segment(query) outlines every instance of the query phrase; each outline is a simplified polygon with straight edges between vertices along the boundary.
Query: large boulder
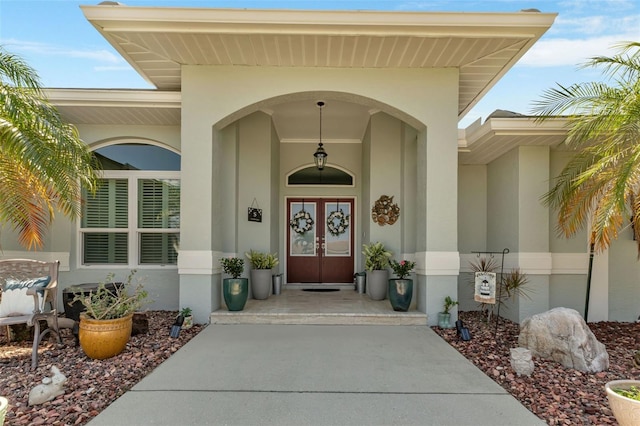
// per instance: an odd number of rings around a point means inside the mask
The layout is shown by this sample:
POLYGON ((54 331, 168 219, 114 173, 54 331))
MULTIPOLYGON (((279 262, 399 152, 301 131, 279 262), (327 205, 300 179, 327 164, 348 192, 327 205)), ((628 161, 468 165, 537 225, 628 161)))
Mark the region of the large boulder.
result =
POLYGON ((529 348, 533 355, 561 363, 564 367, 573 368, 585 372, 595 373, 608 369, 609 363, 609 357, 604 344, 598 341, 578 312, 572 309, 559 307, 540 314, 534 315, 524 320, 521 325, 519 339, 519 346, 529 348))

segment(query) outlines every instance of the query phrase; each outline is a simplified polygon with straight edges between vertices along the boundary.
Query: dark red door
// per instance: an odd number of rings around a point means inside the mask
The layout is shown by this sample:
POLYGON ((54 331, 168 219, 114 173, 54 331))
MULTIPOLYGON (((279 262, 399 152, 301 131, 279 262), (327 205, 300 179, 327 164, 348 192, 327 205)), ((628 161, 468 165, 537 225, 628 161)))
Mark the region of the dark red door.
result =
POLYGON ((354 270, 353 235, 353 199, 307 198, 292 198, 287 200, 287 216, 289 220, 287 235, 287 283, 352 283, 354 270))

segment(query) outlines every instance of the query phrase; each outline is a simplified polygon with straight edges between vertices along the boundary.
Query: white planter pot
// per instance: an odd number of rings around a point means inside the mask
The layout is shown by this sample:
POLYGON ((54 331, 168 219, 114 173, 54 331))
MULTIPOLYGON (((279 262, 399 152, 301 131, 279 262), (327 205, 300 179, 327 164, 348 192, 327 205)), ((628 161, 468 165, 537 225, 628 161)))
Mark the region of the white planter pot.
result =
POLYGON ((640 425, 640 401, 628 398, 617 393, 612 389, 628 389, 634 386, 640 389, 640 380, 617 380, 606 383, 605 388, 609 403, 614 415, 620 426, 631 426, 640 425))

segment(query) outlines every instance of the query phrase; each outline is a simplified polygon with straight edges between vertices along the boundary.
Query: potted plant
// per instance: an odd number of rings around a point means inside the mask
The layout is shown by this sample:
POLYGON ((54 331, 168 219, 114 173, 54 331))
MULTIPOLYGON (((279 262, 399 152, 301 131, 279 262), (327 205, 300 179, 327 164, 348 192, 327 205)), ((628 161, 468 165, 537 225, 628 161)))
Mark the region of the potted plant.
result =
POLYGON ((183 329, 188 329, 192 327, 193 326, 193 322, 192 309, 189 307, 184 307, 186 308, 182 308, 179 314, 183 319, 181 327, 183 329))
POLYGON ((272 268, 278 265, 279 261, 276 254, 265 253, 257 251, 251 250, 245 254, 249 260, 252 267, 250 273, 251 289, 254 298, 263 300, 268 298, 271 292, 272 282, 272 268))
POLYGON ((131 335, 133 314, 146 304, 148 294, 140 282, 132 289, 132 281, 136 271, 132 270, 124 283, 113 283, 114 273, 108 274, 106 281, 99 283, 97 290, 86 293, 76 293, 72 302, 80 302, 85 311, 80 314, 79 331, 79 339, 81 347, 87 356, 94 359, 105 359, 117 355, 123 351, 131 335), (111 285, 107 289, 107 283, 111 285))
POLYGON ((613 413, 620 426, 631 426, 640 424, 640 380, 614 380, 605 384, 605 388, 608 400, 613 413))
POLYGON ((223 296, 226 304, 229 311, 242 311, 245 305, 248 297, 248 278, 240 278, 240 276, 244 270, 244 260, 238 257, 222 258, 221 263, 225 274, 231 275, 232 278, 223 278, 223 296))
POLYGON ((412 299, 413 287, 413 280, 406 277, 410 276, 416 262, 405 260, 397 261, 392 258, 390 265, 394 273, 399 278, 391 279, 389 281, 389 299, 393 309, 396 311, 406 312, 410 305, 412 299))
POLYGON ((450 296, 446 296, 444 300, 443 311, 438 314, 438 324, 440 328, 451 328, 450 320, 451 316, 450 309, 459 304, 458 302, 453 300, 450 296))
POLYGON ((392 253, 386 250, 383 243, 378 242, 363 245, 363 252, 365 259, 365 267, 367 271, 367 292, 370 298, 374 300, 381 300, 386 299, 388 287, 388 271, 387 269, 392 253))

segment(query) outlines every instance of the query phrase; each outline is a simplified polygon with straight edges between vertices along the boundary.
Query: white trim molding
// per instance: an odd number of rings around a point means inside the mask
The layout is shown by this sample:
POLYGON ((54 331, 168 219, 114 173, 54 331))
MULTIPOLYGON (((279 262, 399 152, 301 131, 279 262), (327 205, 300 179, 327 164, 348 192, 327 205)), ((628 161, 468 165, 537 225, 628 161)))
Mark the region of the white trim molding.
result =
POLYGON ((218 274, 221 272, 220 261, 224 253, 217 251, 195 250, 184 250, 180 249, 178 256, 178 270, 179 274, 194 275, 209 275, 218 274))
MULTIPOLYGON (((514 268, 519 268, 524 273, 531 275, 575 274, 587 274, 588 254, 584 253, 556 253, 534 252, 522 252, 520 253, 510 253, 505 256, 504 271, 508 271, 514 268)), ((461 272, 473 272, 470 267, 470 263, 475 261, 479 255, 473 253, 471 254, 461 254, 461 272)), ((501 260, 501 254, 495 254, 494 257, 499 268, 501 260)))
POLYGON ((589 253, 552 253, 552 274, 582 274, 586 275, 588 273, 589 253))
POLYGON ((416 269, 416 273, 423 275, 434 275, 438 276, 451 275, 459 275, 460 269, 460 256, 458 252, 444 252, 429 251, 425 252, 419 252, 415 253, 416 269))
POLYGON ((21 251, 15 251, 7 250, 0 252, 0 259, 31 259, 49 262, 60 261, 59 271, 66 272, 70 271, 69 261, 70 257, 70 252, 43 252, 21 251))

